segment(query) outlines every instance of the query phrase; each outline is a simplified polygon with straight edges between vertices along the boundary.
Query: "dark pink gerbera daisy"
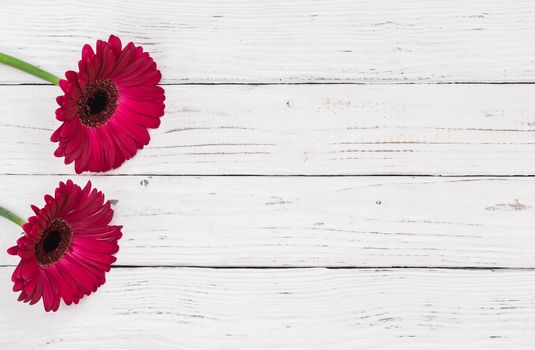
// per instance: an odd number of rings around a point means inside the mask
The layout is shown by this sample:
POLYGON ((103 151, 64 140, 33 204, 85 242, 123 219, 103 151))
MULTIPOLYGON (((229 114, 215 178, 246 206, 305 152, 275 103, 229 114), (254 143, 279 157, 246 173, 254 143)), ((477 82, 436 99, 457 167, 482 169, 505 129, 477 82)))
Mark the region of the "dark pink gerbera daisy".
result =
POLYGON ((121 226, 109 225, 114 213, 110 206, 110 201, 106 201, 102 192, 92 189, 90 181, 83 189, 69 180, 65 183, 61 182, 55 192, 55 196, 45 195, 45 207, 40 209, 32 205, 32 209, 35 213, 22 228, 26 234, 17 240, 17 245, 7 250, 9 254, 19 256, 21 260, 12 275, 13 290, 20 293, 18 300, 35 304, 42 298, 46 311, 58 311, 61 298, 66 304, 77 303, 84 296, 96 291, 105 281, 105 272, 110 271, 110 265, 117 260, 113 255, 119 250, 118 241, 121 236, 121 226))
POLYGON ((82 59, 78 62, 79 72, 66 71, 66 80, 60 80, 59 85, 65 94, 57 97, 57 103, 61 106, 56 111, 56 118, 63 123, 51 136, 51 141, 60 143, 54 154, 58 157, 65 157, 65 165, 75 161, 75 172, 80 173, 85 171, 102 172, 119 167, 124 161, 133 157, 137 151, 149 143, 150 137, 147 128, 157 128, 164 113, 164 90, 157 85, 162 77, 154 61, 147 52, 143 52, 143 48, 130 42, 123 48, 120 39, 112 35, 107 42, 99 40, 96 45, 96 53, 87 43, 82 50, 82 59))

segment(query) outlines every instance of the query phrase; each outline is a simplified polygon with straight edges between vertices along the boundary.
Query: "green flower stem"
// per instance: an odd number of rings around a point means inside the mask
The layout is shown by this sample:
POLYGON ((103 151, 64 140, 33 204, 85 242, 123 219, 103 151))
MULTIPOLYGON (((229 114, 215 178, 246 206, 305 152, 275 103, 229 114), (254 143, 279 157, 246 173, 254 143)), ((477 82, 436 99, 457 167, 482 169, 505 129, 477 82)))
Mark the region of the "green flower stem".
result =
POLYGON ((30 64, 26 62, 11 56, 0 52, 0 62, 28 73, 43 79, 52 83, 55 85, 59 85, 60 78, 35 66, 30 64))
POLYGON ((8 210, 2 207, 0 207, 0 216, 6 218, 16 224, 22 227, 26 222, 21 218, 15 214, 8 210))

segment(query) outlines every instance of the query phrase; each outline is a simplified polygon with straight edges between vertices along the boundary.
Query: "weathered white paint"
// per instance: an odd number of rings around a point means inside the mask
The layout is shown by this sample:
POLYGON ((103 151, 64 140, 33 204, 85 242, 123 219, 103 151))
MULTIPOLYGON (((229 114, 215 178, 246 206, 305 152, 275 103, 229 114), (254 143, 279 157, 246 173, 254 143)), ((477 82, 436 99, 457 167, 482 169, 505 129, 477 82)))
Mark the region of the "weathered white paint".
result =
MULTIPOLYGON (((167 109, 160 128, 151 132, 152 140, 148 147, 112 174, 277 174, 375 174, 518 175, 535 174, 535 85, 385 85, 381 86, 337 85, 281 85, 275 86, 166 86, 167 109)), ((65 166, 63 160, 52 156, 55 146, 48 139, 59 123, 54 119, 56 87, 2 86, 0 90, 2 96, 0 130, 0 160, 2 173, 29 174, 73 174, 73 165, 65 166)))
MULTIPOLYGON (((234 1, 194 0, 182 1, 160 0, 156 1, 104 0, 82 1, 57 0, 44 2, 6 1, 2 4, 2 20, 0 24, 1 50, 38 64, 57 74, 76 68, 83 44, 92 43, 113 33, 142 45, 153 54, 161 68, 166 83, 186 82, 337 82, 341 81, 370 82, 535 81, 535 3, 531 0, 468 0, 440 1, 416 0, 403 1, 389 0, 362 0, 234 1)), ((38 82, 38 80, 5 67, 0 67, 0 83, 38 82)))
MULTIPOLYGON (((448 266, 535 267, 535 178, 318 177, 172 177, 105 176, 92 178, 93 183, 111 199, 117 199, 115 223, 125 225, 117 264, 125 265, 267 266, 448 266)), ((52 193, 60 180, 67 180, 66 176, 0 176, 0 191, 3 203, 24 216, 31 215, 30 204, 42 205, 44 193, 52 193)), ((0 251, 5 251, 16 239, 20 232, 14 224, 0 221, 0 251)), ((0 264, 15 264, 19 259, 0 254, 0 264)), ((89 177, 77 177, 75 181, 83 186, 89 177)))
MULTIPOLYGON (((168 349, 382 349, 532 349, 535 338, 533 327, 535 320, 534 271, 398 270, 337 270, 315 269, 262 270, 228 270, 165 268, 142 268, 138 269, 113 269, 106 284, 95 294, 73 307, 67 307, 54 314, 44 314, 40 305, 31 307, 16 301, 16 295, 7 288, 0 288, 0 343, 5 349, 30 350, 47 345, 55 349, 93 349, 103 346, 115 349, 145 349, 149 347, 168 349)), ((0 268, 0 279, 9 279, 11 268, 0 268)))
MULTIPOLYGON (((535 82, 535 3, 529 0, 489 1, 366 0, 230 1, 54 1, 2 3, 0 49, 58 74, 76 67, 82 45, 113 33, 144 46, 157 60, 166 84, 188 84, 167 87, 167 110, 161 127, 153 132, 150 146, 112 174, 134 176, 72 176, 73 169, 52 156, 54 145, 47 140, 58 124, 53 118, 58 88, 50 86, 0 86, 0 204, 28 216, 30 203, 42 205, 42 195, 53 191, 58 181, 71 177, 81 184, 90 179, 116 203, 115 223, 125 225, 118 262, 101 291, 53 315, 17 302, 8 279, 18 259, 0 253, 0 347, 8 349, 32 349, 47 345, 56 349, 137 348, 184 349, 532 349, 535 342, 535 224, 535 177, 487 177, 491 175, 535 175, 535 85, 465 85, 407 84, 385 85, 381 83, 504 82, 535 82), (486 177, 406 177, 172 176, 174 175, 482 175, 486 177), (419 269, 317 269, 323 267, 375 267, 414 266, 419 269), (282 84, 269 86, 191 85, 197 83, 282 84), (299 269, 234 269, 227 267, 310 267, 299 269), (325 82, 380 83, 371 85, 329 85, 325 82), (465 267, 519 268, 492 271, 465 267), (191 269, 182 266, 218 267, 191 269)), ((22 73, 0 65, 0 85, 40 82, 22 73)), ((12 223, 0 220, 0 252, 15 242, 19 232, 12 223)))

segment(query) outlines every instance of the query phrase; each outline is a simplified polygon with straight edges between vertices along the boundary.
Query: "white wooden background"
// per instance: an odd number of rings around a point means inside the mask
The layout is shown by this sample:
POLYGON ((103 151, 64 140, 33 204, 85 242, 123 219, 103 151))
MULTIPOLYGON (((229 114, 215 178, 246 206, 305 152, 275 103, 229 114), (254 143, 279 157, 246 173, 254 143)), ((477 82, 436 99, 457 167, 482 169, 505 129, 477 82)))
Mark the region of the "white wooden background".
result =
MULTIPOLYGON (((109 174, 73 176, 73 168, 52 156, 51 132, 59 125, 53 114, 59 89, 12 69, 0 65, 0 203, 28 217, 30 203, 42 204, 42 196, 68 177, 81 184, 90 179, 114 201, 116 223, 125 225, 120 254, 106 284, 95 294, 54 314, 17 302, 9 278, 17 259, 0 253, 0 344, 3 349, 96 349, 145 349, 149 347, 182 349, 534 349, 535 334, 535 3, 530 0, 431 0, 165 1, 13 1, 1 0, 0 49, 58 74, 75 67, 83 44, 114 33, 151 51, 163 72, 167 111, 149 146, 121 168, 109 174)), ((20 232, 5 220, 0 222, 0 251, 5 252, 20 232)))

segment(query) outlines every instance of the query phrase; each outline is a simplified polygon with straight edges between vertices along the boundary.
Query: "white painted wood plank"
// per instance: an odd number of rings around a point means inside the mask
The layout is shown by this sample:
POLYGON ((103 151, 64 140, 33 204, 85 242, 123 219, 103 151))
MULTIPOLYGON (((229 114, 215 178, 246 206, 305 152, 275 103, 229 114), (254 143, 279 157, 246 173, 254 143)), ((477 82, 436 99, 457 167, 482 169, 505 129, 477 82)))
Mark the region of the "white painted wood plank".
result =
MULTIPOLYGON (((243 1, 190 0, 178 2, 167 0, 149 1, 80 1, 56 0, 47 2, 19 1, 5 2, 2 7, 3 20, 0 24, 0 39, 2 50, 35 63, 57 74, 76 68, 82 45, 113 33, 142 45, 153 54, 162 70, 165 83, 189 82, 264 82, 343 81, 374 82, 535 81, 535 3, 530 0, 469 0, 441 1, 413 0, 400 2, 395 0, 355 0, 243 1)), ((37 80, 5 67, 0 67, 0 83, 37 82, 37 80)))
MULTIPOLYGON (((535 338, 535 298, 533 294, 535 277, 533 271, 339 270, 309 269, 263 270, 158 269, 145 268, 141 269, 114 269, 108 276, 108 282, 94 295, 82 300, 81 304, 61 309, 57 314, 47 314, 38 306, 30 307, 16 301, 16 295, 7 288, 0 288, 0 345, 23 350, 48 345, 56 349, 91 349, 102 347, 128 349, 144 349, 155 346, 161 349, 461 349, 532 349, 535 338)), ((0 279, 8 280, 11 268, 0 268, 0 279)))
MULTIPOLYGON (((265 174, 285 175, 298 174, 365 174, 516 175, 535 174, 535 85, 385 85, 381 86, 335 85, 286 85, 282 86, 166 86, 167 110, 159 129, 151 131, 152 141, 148 147, 112 174, 265 174)), ((52 155, 56 145, 49 141, 52 131, 60 125, 54 118, 55 98, 59 89, 51 86, 1 86, 0 92, 2 96, 0 130, 0 161, 2 173, 29 174, 69 174, 75 172, 72 165, 65 166, 62 160, 52 155)))
MULTIPOLYGON (((117 264, 130 265, 229 266, 362 266, 535 267, 535 178, 318 177, 165 177, 92 177, 93 184, 110 198, 118 200, 114 223, 125 225, 117 264)), ((0 176, 1 204, 26 217, 31 215, 30 204, 43 205, 43 194, 52 192, 63 176, 0 176)), ((15 242, 19 232, 12 223, 2 220, 0 224, 0 251, 4 251, 15 242)), ((17 264, 17 258, 0 253, 0 264, 17 264)), ((76 177, 75 182, 85 184, 89 177, 76 177)))

